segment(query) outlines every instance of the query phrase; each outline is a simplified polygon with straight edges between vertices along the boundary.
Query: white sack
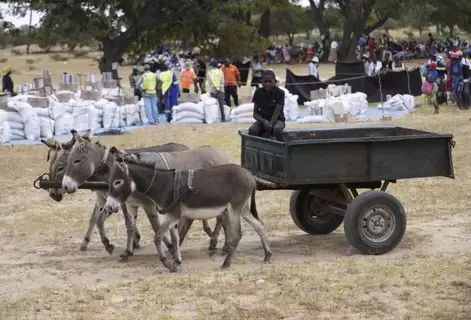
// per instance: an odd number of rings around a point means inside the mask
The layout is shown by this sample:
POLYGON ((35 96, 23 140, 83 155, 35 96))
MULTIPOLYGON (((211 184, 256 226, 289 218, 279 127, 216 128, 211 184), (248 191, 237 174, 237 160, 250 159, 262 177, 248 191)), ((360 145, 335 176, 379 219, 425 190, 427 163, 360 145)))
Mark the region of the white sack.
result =
POLYGON ((72 114, 72 115, 74 119, 74 129, 79 132, 84 132, 91 128, 89 128, 89 111, 87 107, 77 107, 72 114))
POLYGON ((327 118, 324 116, 314 115, 311 115, 304 117, 297 120, 297 122, 304 123, 330 123, 331 121, 327 118))
POLYGON ((193 118, 185 118, 178 121, 172 123, 179 124, 202 124, 203 122, 204 121, 199 119, 193 118))
POLYGON ((22 122, 6 121, 9 123, 10 129, 16 129, 24 131, 24 124, 22 122))
POLYGON ((40 121, 40 137, 49 139, 53 137, 54 124, 54 120, 51 119, 47 117, 39 117, 40 121))
POLYGON ((69 134, 72 129, 74 129, 74 118, 71 114, 67 113, 61 117, 55 120, 54 129, 55 135, 60 135, 69 134))
POLYGON ((92 106, 88 107, 88 127, 93 131, 99 128, 101 128, 103 119, 103 110, 92 106))
MULTIPOLYGON (((10 141, 12 136, 11 129, 9 124, 8 121, 0 121, 0 144, 2 144, 6 143, 10 141)), ((0 110, 0 111, 4 111, 2 110, 0 110)))
POLYGON ((210 106, 215 104, 219 104, 218 103, 217 99, 210 97, 208 98, 207 98, 203 100, 202 101, 203 106, 210 106))
POLYGON ((37 115, 39 116, 37 117, 50 117, 51 113, 48 108, 34 108, 34 111, 35 109, 37 115))
POLYGON ((19 112, 24 124, 24 132, 27 139, 32 141, 40 139, 40 132, 41 134, 40 126, 40 122, 39 118, 36 113, 32 107, 22 106, 23 107, 18 107, 17 111, 19 112))
POLYGON ((178 112, 185 111, 189 111, 198 113, 204 116, 205 113, 204 112, 203 103, 198 103, 186 102, 172 108, 175 110, 178 112))
POLYGON ((25 132, 22 130, 14 129, 9 130, 11 131, 11 136, 21 137, 21 139, 25 139, 25 132))
POLYGON ((149 124, 149 121, 146 114, 145 107, 144 105, 139 103, 140 111, 140 119, 143 124, 149 124))
POLYGON ((209 105, 205 105, 203 106, 204 110, 204 119, 207 124, 209 124, 216 123, 221 121, 220 117, 220 113, 219 106, 216 102, 216 104, 209 105))
POLYGON ((96 108, 103 109, 103 107, 107 105, 108 103, 109 105, 109 101, 105 99, 100 99, 100 100, 94 103, 93 106, 96 108))
POLYGON ((17 111, 10 111, 8 112, 7 113, 7 121, 11 122, 15 122, 23 124, 23 121, 20 115, 17 111))
POLYGON ((110 102, 104 107, 103 108, 103 126, 105 129, 118 128, 120 125, 120 111, 116 103, 112 102, 110 102))
POLYGON ((172 116, 172 120, 178 121, 179 120, 187 118, 192 118, 200 120, 204 120, 205 118, 204 116, 198 113, 190 111, 183 111, 179 112, 174 112, 172 116))
POLYGON ((232 110, 231 114, 231 118, 235 115, 243 113, 252 112, 253 114, 254 107, 254 103, 247 103, 238 106, 232 110))
POLYGON ((0 109, 0 124, 4 122, 8 121, 8 113, 5 111, 0 109))
POLYGON ((231 119, 248 118, 252 118, 253 120, 253 111, 248 111, 250 112, 247 112, 239 114, 231 115, 231 119))

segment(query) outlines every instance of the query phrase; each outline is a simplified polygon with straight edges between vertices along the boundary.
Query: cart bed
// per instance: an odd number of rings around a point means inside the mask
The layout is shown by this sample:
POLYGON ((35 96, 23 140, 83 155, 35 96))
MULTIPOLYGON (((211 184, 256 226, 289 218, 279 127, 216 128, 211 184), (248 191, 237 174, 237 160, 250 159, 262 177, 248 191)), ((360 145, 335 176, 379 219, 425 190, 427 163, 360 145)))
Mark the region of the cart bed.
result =
POLYGON ((294 186, 360 182, 374 182, 378 181, 440 176, 454 178, 451 150, 453 135, 435 133, 388 125, 379 126, 360 126, 352 127, 285 130, 284 135, 285 143, 248 135, 247 131, 238 131, 242 138, 241 149, 241 165, 257 176, 286 187, 294 186))

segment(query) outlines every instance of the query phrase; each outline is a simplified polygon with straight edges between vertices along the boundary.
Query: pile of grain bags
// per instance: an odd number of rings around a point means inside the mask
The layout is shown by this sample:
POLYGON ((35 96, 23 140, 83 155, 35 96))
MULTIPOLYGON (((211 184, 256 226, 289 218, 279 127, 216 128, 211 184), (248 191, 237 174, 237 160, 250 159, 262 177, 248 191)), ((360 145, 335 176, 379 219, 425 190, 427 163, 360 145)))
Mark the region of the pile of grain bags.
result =
POLYGON ((41 138, 45 138, 49 139, 53 137, 54 133, 54 129, 55 123, 51 116, 52 114, 49 108, 34 108, 40 120, 40 128, 41 132, 40 134, 41 138))
POLYGON ((18 112, 24 125, 24 137, 29 140, 39 140, 41 131, 40 128, 40 120, 36 112, 32 106, 25 102, 10 100, 7 104, 9 108, 14 110, 18 112))
POLYGON ((299 112, 298 99, 298 95, 292 95, 286 88, 282 87, 279 88, 285 92, 284 114, 287 121, 296 121, 299 117, 299 112))
POLYGON ((103 106, 102 111, 103 109, 103 128, 107 130, 112 129, 114 129, 119 128, 122 122, 121 120, 124 116, 122 111, 115 102, 108 102, 107 104, 103 106))
POLYGON ((11 131, 10 126, 8 120, 8 113, 5 111, 0 109, 0 144, 6 143, 10 141, 11 139, 11 131))
MULTIPOLYGON (((204 112, 204 118, 206 123, 209 124, 221 122, 222 118, 220 108, 217 99, 211 97, 207 94, 201 94, 201 102, 203 106, 204 112)), ((230 118, 231 111, 229 106, 224 105, 225 118, 227 122, 230 118)))
POLYGON ((185 102, 177 106, 174 106, 172 112, 172 119, 171 123, 175 123, 200 124, 204 122, 205 118, 205 113, 203 105, 200 101, 200 103, 185 102))
POLYGON ((256 121, 253 117, 254 103, 247 103, 245 104, 239 105, 239 106, 233 109, 232 109, 230 117, 231 118, 231 122, 236 123, 253 123, 256 121))
POLYGON ((54 101, 51 106, 49 112, 50 110, 51 117, 54 121, 54 135, 60 135, 69 134, 72 129, 74 129, 75 122, 74 118, 72 114, 74 109, 68 105, 61 103, 57 101, 54 101))
POLYGON ((140 106, 136 104, 137 105, 132 104, 128 104, 121 107, 124 113, 125 120, 125 124, 128 126, 135 125, 141 123, 140 108, 140 106))
POLYGON ((10 128, 10 140, 21 140, 25 139, 24 128, 24 124, 22 119, 20 115, 17 111, 13 110, 7 112, 7 121, 10 128))
POLYGON ((382 105, 380 104, 377 109, 382 109, 394 111, 407 111, 411 110, 416 107, 415 106, 415 97, 411 95, 405 94, 406 95, 397 94, 388 100, 382 105))

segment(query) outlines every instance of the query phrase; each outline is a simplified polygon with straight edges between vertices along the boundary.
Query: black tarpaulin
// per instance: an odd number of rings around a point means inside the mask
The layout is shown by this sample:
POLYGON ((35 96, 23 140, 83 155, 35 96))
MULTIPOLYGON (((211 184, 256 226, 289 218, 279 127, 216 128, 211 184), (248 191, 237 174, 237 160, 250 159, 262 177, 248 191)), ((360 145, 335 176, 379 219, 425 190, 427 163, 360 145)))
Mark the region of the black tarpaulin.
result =
POLYGON ((311 101, 311 96, 310 92, 322 88, 324 89, 327 88, 327 84, 323 82, 319 79, 314 76, 309 75, 307 76, 298 76, 293 73, 288 69, 286 69, 286 76, 285 87, 290 93, 294 95, 298 95, 298 104, 302 104, 307 101, 311 101))
POLYGON ((397 72, 390 71, 381 74, 381 90, 380 85, 379 76, 365 76, 364 73, 358 73, 363 67, 362 62, 346 65, 341 65, 337 67, 337 75, 323 82, 312 76, 297 76, 287 69, 285 87, 290 93, 299 95, 298 103, 302 104, 306 101, 310 100, 310 91, 322 88, 326 88, 328 84, 334 84, 338 85, 349 84, 352 88, 352 93, 357 92, 362 92, 366 94, 369 103, 378 102, 386 100, 386 95, 405 94, 410 94, 414 96, 421 96, 422 77, 418 68, 397 72), (383 95, 381 98, 381 91, 383 95))

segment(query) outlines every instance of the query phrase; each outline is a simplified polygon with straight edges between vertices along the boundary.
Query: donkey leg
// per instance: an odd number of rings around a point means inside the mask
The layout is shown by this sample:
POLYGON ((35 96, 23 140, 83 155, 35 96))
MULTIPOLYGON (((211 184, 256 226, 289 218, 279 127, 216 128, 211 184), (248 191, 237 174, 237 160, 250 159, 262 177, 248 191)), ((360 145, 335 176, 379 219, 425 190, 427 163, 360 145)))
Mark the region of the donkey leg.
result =
POLYGON ((181 265, 181 260, 182 262, 181 256, 179 234, 178 228, 172 227, 170 228, 170 232, 172 243, 177 243, 178 245, 176 248, 174 256, 174 262, 176 265, 177 266, 181 265))
POLYGON ((131 206, 123 203, 122 208, 123 216, 124 216, 127 233, 127 239, 126 248, 124 252, 119 256, 119 261, 124 262, 128 261, 128 257, 133 255, 133 251, 134 235, 135 222, 134 217, 138 207, 131 206))
POLYGON ((226 239, 229 238, 229 249, 226 257, 221 267, 221 268, 226 269, 231 265, 233 257, 238 246, 240 239, 238 229, 240 224, 240 220, 241 212, 244 205, 236 206, 229 205, 228 208, 227 221, 228 219, 228 234, 226 234, 226 239))
POLYGON ((90 241, 92 233, 97 223, 98 218, 100 214, 100 211, 97 205, 97 203, 96 202, 91 216, 90 217, 89 222, 89 226, 85 235, 82 243, 80 246, 80 251, 85 251, 88 249, 88 245, 90 241))
MULTIPOLYGON (((147 216, 155 235, 157 233, 161 226, 158 214, 155 206, 153 203, 151 204, 142 205, 142 206, 147 216)), ((172 256, 175 252, 175 249, 171 242, 170 238, 165 234, 163 240, 168 249, 172 254, 172 256)))
POLYGON ((211 238, 212 234, 212 231, 210 225, 209 227, 209 223, 208 220, 202 220, 203 228, 204 232, 211 238))
MULTIPOLYGON (((177 272, 177 265, 165 254, 162 241, 167 232, 172 229, 176 229, 174 227, 178 222, 179 219, 169 213, 165 214, 165 219, 162 225, 158 230, 155 235, 154 240, 159 256, 160 260, 167 269, 171 272, 177 272)), ((179 242, 173 242, 174 247, 176 252, 179 252, 179 242)), ((171 240, 177 240, 178 236, 173 236, 171 240)))
POLYGON ((101 239, 102 242, 107 252, 111 255, 113 252, 115 247, 110 242, 106 235, 105 230, 104 223, 106 219, 110 216, 110 214, 100 209, 99 207, 100 211, 98 211, 100 214, 97 221, 97 226, 101 239))
POLYGON ((187 234, 191 226, 194 221, 193 219, 186 218, 182 217, 179 221, 178 223, 178 227, 179 237, 180 238, 179 243, 180 247, 182 245, 183 241, 187 234))
POLYGON ((259 236, 261 240, 265 255, 264 262, 269 262, 272 256, 272 253, 269 244, 268 238, 268 234, 265 228, 263 223, 258 219, 254 217, 254 216, 251 212, 248 204, 247 204, 244 209, 242 213, 243 218, 252 226, 259 236))
POLYGON ((223 227, 225 217, 223 216, 227 216, 227 210, 225 210, 222 214, 216 217, 216 224, 210 238, 210 245, 208 249, 210 251, 211 251, 210 255, 214 254, 216 249, 221 228, 223 227))
POLYGON ((138 230, 137 225, 137 216, 138 208, 136 208, 136 210, 134 218, 134 238, 133 245, 134 249, 139 249, 140 247, 140 242, 141 236, 138 230))

